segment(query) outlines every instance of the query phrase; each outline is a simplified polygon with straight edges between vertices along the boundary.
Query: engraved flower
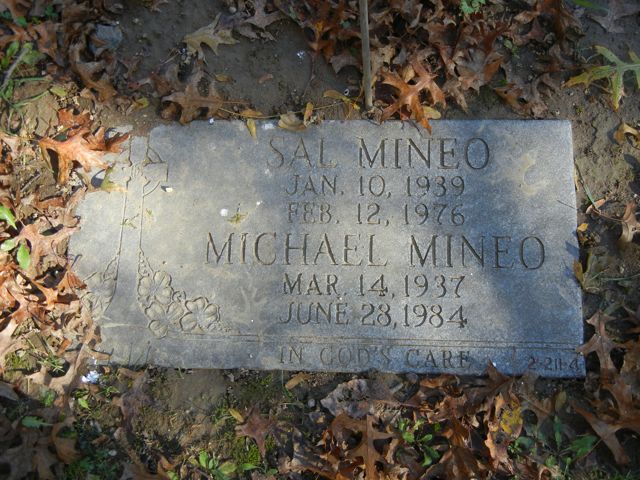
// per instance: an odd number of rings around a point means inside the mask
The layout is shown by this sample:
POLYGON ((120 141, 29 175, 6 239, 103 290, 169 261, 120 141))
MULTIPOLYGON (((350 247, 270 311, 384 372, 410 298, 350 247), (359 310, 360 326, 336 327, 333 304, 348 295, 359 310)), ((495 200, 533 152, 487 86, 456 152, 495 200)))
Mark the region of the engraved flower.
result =
POLYGON ((162 305, 159 303, 154 301, 145 311, 145 313, 150 320, 149 327, 152 332, 159 338, 165 337, 171 324, 177 324, 177 323, 184 312, 182 305, 174 302, 167 306, 162 305))
POLYGON ((157 272, 152 275, 144 277, 140 280, 138 287, 138 295, 144 300, 145 304, 151 304, 154 300, 166 305, 170 303, 172 298, 172 289, 170 286, 171 277, 165 272, 157 272))
POLYGON ((194 300, 190 300, 186 302, 186 307, 189 312, 182 319, 180 323, 183 329, 189 331, 198 326, 204 331, 214 331, 220 329, 220 313, 218 305, 209 303, 205 298, 200 297, 194 300))

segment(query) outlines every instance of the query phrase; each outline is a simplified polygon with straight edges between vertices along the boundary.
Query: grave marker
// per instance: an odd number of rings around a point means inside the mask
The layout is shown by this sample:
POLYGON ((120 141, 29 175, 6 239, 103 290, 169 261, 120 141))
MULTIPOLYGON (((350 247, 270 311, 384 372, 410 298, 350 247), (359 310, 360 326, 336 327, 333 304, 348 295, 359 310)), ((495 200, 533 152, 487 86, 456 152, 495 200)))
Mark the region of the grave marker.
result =
POLYGON ((82 231, 72 238, 71 254, 79 256, 75 268, 91 289, 85 298, 100 326, 104 348, 115 362, 179 367, 359 371, 373 368, 385 371, 481 374, 490 360, 506 373, 521 373, 531 369, 545 376, 583 376, 584 360, 573 351, 583 340, 580 290, 571 270, 579 252, 575 235, 576 211, 570 122, 557 121, 434 121, 432 135, 410 123, 386 122, 380 126, 364 121, 329 121, 301 132, 284 131, 271 122, 259 123, 257 139, 250 137, 243 122, 220 122, 156 127, 147 138, 132 137, 130 149, 118 158, 111 179, 126 190, 91 194, 80 207, 82 231))

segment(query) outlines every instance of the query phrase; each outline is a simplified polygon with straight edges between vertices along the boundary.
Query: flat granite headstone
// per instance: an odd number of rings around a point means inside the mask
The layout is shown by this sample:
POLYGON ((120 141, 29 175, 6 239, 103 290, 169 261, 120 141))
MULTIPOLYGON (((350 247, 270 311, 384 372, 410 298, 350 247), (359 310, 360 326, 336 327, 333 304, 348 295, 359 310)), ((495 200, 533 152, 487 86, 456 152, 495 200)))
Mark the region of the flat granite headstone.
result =
POLYGON ((196 368, 240 368, 339 371, 447 372, 459 374, 482 374, 491 360, 501 371, 515 375, 531 369, 545 376, 583 376, 584 362, 574 349, 583 342, 581 295, 571 269, 578 255, 571 127, 568 121, 444 121, 434 122, 432 135, 408 122, 386 122, 381 126, 365 121, 328 121, 300 132, 284 131, 271 122, 258 123, 257 140, 250 136, 243 122, 194 123, 188 126, 158 126, 146 137, 132 137, 128 150, 117 158, 111 178, 122 189, 91 194, 79 208, 82 230, 72 239, 71 254, 77 257, 76 270, 90 288, 84 299, 102 329, 101 349, 112 354, 112 362, 196 368))

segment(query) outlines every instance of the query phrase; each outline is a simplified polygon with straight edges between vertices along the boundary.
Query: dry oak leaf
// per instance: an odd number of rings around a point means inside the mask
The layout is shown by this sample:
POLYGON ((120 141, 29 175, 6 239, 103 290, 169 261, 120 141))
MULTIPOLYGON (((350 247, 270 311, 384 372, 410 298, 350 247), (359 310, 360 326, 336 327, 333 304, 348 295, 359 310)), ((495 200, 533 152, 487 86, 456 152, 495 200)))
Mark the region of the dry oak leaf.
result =
POLYGON ((75 128, 89 125, 91 121, 91 114, 87 109, 78 114, 75 113, 73 108, 65 108, 58 110, 57 115, 59 124, 66 128, 75 128))
POLYGON ((110 80, 107 71, 107 65, 105 61, 99 61, 83 62, 81 58, 81 51, 84 47, 82 42, 78 42, 71 47, 69 58, 72 70, 80 76, 83 82, 87 87, 92 88, 98 92, 100 101, 105 102, 114 97, 117 93, 110 80))
MULTIPOLYGON (((200 94, 199 87, 201 81, 206 81, 204 72, 200 70, 191 75, 183 92, 175 92, 167 96, 162 98, 162 102, 172 102, 180 106, 181 110, 179 119, 180 123, 185 124, 203 115, 210 117, 214 115, 224 104, 224 100, 215 91, 213 83, 209 83, 206 97, 200 94)), ((165 109, 165 112, 169 110, 165 109)))
POLYGON ((341 413, 331 423, 330 429, 338 444, 345 445, 348 439, 353 436, 346 432, 350 432, 361 435, 360 442, 353 448, 347 451, 347 457, 351 459, 362 458, 362 463, 365 469, 366 479, 375 479, 379 477, 378 469, 376 467, 377 461, 386 464, 385 458, 376 448, 375 442, 379 440, 389 440, 394 437, 394 433, 381 432, 375 426, 376 416, 367 414, 366 419, 360 420, 352 419, 346 413, 341 413))
POLYGON ((494 44, 496 39, 504 30, 503 25, 489 26, 481 22, 476 33, 479 40, 477 48, 467 48, 463 49, 462 54, 455 56, 456 69, 459 74, 458 79, 463 89, 472 89, 479 91, 480 87, 488 83, 496 73, 502 64, 503 56, 494 50, 494 44))
POLYGON ((356 69, 361 69, 360 60, 354 57, 349 50, 344 50, 341 54, 332 56, 330 60, 332 66, 335 73, 339 73, 342 69, 348 66, 352 66, 358 68, 356 69))
POLYGON ((614 138, 619 145, 625 143, 626 135, 631 135, 632 139, 632 145, 637 148, 640 147, 640 131, 637 129, 632 127, 624 122, 621 122, 618 128, 614 133, 614 138))
POLYGON ((354 379, 347 382, 340 384, 330 393, 320 401, 321 405, 329 411, 332 415, 337 417, 341 414, 346 414, 352 418, 360 419, 371 413, 378 407, 382 405, 388 405, 396 407, 401 404, 394 397, 391 391, 384 382, 375 380, 358 379, 354 379))
POLYGON ((337 5, 327 1, 315 2, 317 7, 317 11, 303 22, 299 22, 303 28, 307 29, 312 39, 308 43, 315 53, 321 53, 327 61, 332 57, 334 52, 338 34, 343 30, 342 23, 344 19, 346 6, 344 0, 339 0, 337 5))
POLYGON ((4 468, 9 470, 8 474, 5 478, 12 480, 16 480, 24 478, 37 478, 43 480, 56 480, 51 467, 59 462, 56 458, 49 450, 49 438, 45 436, 37 429, 29 429, 25 427, 19 427, 21 443, 0 453, 0 463, 4 468))
MULTIPOLYGON (((526 37, 542 41, 544 33, 544 30, 540 28, 538 21, 539 16, 545 17, 551 22, 557 39, 563 44, 570 30, 580 31, 580 23, 567 9, 561 0, 537 0, 533 11, 526 11, 519 14, 514 18, 515 22, 521 24, 526 24, 533 21, 532 30, 526 37), (535 37, 532 32, 536 32, 535 37)), ((523 43, 517 42, 521 45, 523 43)))
POLYGON ((397 112, 402 116, 405 108, 409 111, 414 118, 418 121, 431 133, 431 127, 424 113, 420 100, 421 93, 425 90, 430 93, 432 105, 440 104, 446 106, 445 94, 435 82, 436 75, 427 72, 421 64, 416 61, 411 61, 411 65, 417 77, 412 85, 404 81, 400 76, 395 73, 389 72, 383 72, 383 83, 390 85, 398 90, 396 101, 384 109, 382 115, 382 120, 386 120, 397 112))
POLYGON ((93 168, 105 169, 109 165, 103 161, 104 152, 120 153, 122 143, 128 138, 128 134, 116 136, 111 138, 105 138, 103 129, 99 129, 96 135, 92 135, 88 128, 83 127, 75 132, 67 140, 60 141, 50 138, 43 138, 38 142, 46 158, 49 158, 47 150, 53 150, 58 155, 58 183, 62 184, 66 182, 73 167, 73 162, 78 162, 87 173, 93 168))
POLYGON ((537 88, 537 83, 535 80, 533 83, 525 84, 518 84, 510 83, 504 86, 495 88, 494 91, 515 111, 521 115, 526 116, 530 115, 536 118, 542 117, 548 108, 541 98, 537 88))
POLYGON ((629 202, 626 206, 625 211, 621 220, 622 224, 622 232, 619 241, 624 244, 633 242, 634 235, 640 231, 640 223, 636 218, 635 209, 636 211, 636 206, 634 202, 629 202))
POLYGON ((192 33, 187 35, 183 38, 183 42, 187 45, 188 50, 192 53, 197 53, 199 59, 204 58, 204 52, 201 45, 204 44, 208 45, 215 54, 218 55, 218 46, 222 44, 232 45, 239 42, 232 36, 231 28, 225 28, 219 24, 221 14, 218 14, 212 23, 199 29, 192 33))
POLYGON ((296 132, 301 131, 307 129, 302 119, 299 118, 295 112, 290 111, 284 114, 281 114, 278 123, 278 127, 287 130, 296 132))
POLYGON ((591 318, 585 321, 596 328, 592 337, 584 344, 575 350, 585 356, 591 353, 595 353, 599 360, 601 377, 605 378, 617 375, 618 371, 611 357, 611 351, 616 348, 623 348, 623 345, 612 340, 607 331, 606 326, 613 318, 598 310, 591 318))
POLYGON ((254 439, 262 456, 266 456, 266 450, 265 443, 268 435, 273 434, 274 430, 276 426, 275 422, 268 418, 261 416, 258 409, 254 407, 245 417, 246 419, 245 423, 236 427, 236 434, 239 436, 247 436, 254 439))
POLYGON ((444 478, 459 479, 483 478, 486 467, 480 463, 473 453, 470 446, 470 439, 471 435, 470 430, 466 427, 454 416, 448 421, 448 427, 444 430, 443 434, 448 438, 450 445, 449 449, 445 452, 438 464, 434 465, 427 470, 425 478, 441 477, 444 478))
POLYGON ((293 454, 291 458, 286 455, 282 455, 279 460, 279 474, 312 472, 325 478, 331 479, 344 478, 338 476, 339 459, 335 458, 331 453, 327 454, 319 454, 309 447, 299 431, 295 429, 291 434, 293 454))
POLYGON ((640 4, 635 0, 630 1, 618 0, 609 0, 606 10, 606 15, 602 16, 590 14, 590 18, 600 24, 606 33, 624 33, 624 29, 621 25, 620 19, 624 17, 630 16, 640 12, 640 4))
POLYGON ((60 436, 58 435, 62 430, 68 428, 72 429, 75 419, 73 416, 68 416, 61 422, 57 423, 52 426, 51 437, 51 441, 55 448, 58 458, 66 464, 70 464, 77 460, 79 460, 82 456, 79 451, 75 448, 76 440, 75 436, 71 438, 60 436))
POLYGON ((34 223, 24 226, 16 238, 16 244, 22 240, 26 240, 30 246, 31 254, 31 261, 27 272, 31 277, 41 268, 45 257, 50 257, 59 261, 58 263, 64 262, 64 258, 58 254, 58 246, 78 229, 77 225, 73 225, 69 226, 65 225, 52 226, 47 218, 39 217, 34 223), (54 228, 58 228, 55 232, 50 234, 45 234, 54 228))
POLYGON ((257 27, 263 30, 273 22, 284 19, 285 17, 278 9, 270 13, 266 13, 266 0, 254 0, 253 3, 255 11, 254 15, 245 20, 245 23, 247 23, 257 27))
POLYGON ((620 443, 616 435, 617 431, 623 429, 630 429, 640 434, 640 415, 637 411, 633 417, 616 420, 608 418, 601 418, 594 414, 576 405, 573 405, 574 410, 584 418, 613 454, 616 462, 621 465, 625 465, 630 462, 630 458, 620 443))

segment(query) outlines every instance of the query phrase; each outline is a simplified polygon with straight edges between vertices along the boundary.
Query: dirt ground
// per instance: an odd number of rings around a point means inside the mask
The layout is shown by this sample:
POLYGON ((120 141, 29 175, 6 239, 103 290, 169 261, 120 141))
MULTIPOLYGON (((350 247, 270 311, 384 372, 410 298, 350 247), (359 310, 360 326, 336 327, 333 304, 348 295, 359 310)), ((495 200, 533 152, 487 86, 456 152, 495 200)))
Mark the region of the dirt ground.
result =
MULTIPOLYGON (((393 388, 401 385, 409 391, 418 384, 415 376, 383 375, 373 372, 357 375, 313 373, 302 376, 285 372, 197 370, 190 371, 150 368, 145 373, 145 388, 136 389, 137 375, 119 375, 115 369, 83 368, 84 374, 97 369, 114 391, 135 390, 132 404, 139 405, 129 427, 134 436, 125 441, 152 473, 158 473, 158 459, 186 461, 204 451, 215 452, 240 464, 258 464, 263 479, 274 475, 275 447, 267 442, 266 455, 262 459, 252 440, 235 435, 234 413, 253 408, 301 427, 325 414, 320 402, 340 384, 355 379, 369 379, 393 388)), ((640 150, 627 141, 619 145, 613 136, 622 121, 637 128, 640 123, 640 92, 629 82, 619 111, 612 110, 610 95, 600 86, 548 89, 543 100, 549 109, 540 117, 572 120, 578 206, 576 225, 587 225, 580 235, 585 290, 583 303, 585 320, 599 311, 612 312, 624 307, 635 309, 640 301, 640 246, 637 241, 619 246, 621 224, 605 217, 620 218, 628 202, 638 204, 640 192, 640 150), (585 214, 590 201, 607 200, 601 208, 606 217, 585 214)), ((249 39, 236 35, 239 43, 219 45, 217 54, 205 47, 206 70, 216 78, 216 90, 229 100, 232 112, 249 107, 270 116, 304 109, 308 101, 319 107, 335 102, 322 96, 329 89, 357 98, 360 90, 361 74, 354 66, 345 67, 338 75, 321 55, 313 54, 304 31, 290 19, 282 19, 265 29, 273 39, 249 39)), ((112 16, 122 35, 116 54, 123 63, 138 62, 136 70, 119 78, 121 90, 145 93, 144 81, 157 69, 185 55, 181 42, 184 36, 237 9, 236 3, 217 0, 171 0, 152 7, 145 1, 124 1, 121 14, 112 16)), ((575 43, 575 57, 586 62, 594 59, 593 45, 603 45, 626 60, 629 49, 640 53, 640 15, 631 15, 618 20, 623 33, 610 33, 591 18, 595 11, 577 6, 573 14, 580 20, 584 34, 575 43)), ((106 126, 132 125, 134 134, 144 133, 158 124, 175 120, 162 119, 163 104, 148 94, 149 106, 128 112, 117 105, 97 103, 94 115, 106 126)), ((443 111, 443 118, 494 119, 522 118, 490 88, 482 86, 478 94, 468 98, 468 112, 452 104, 443 111)), ((640 464, 640 440, 637 434, 627 434, 622 443, 635 453, 629 468, 617 468, 607 452, 598 457, 600 463, 562 478, 615 478, 640 478, 629 473, 640 464)), ((110 405, 112 397, 100 391, 105 403, 92 404, 91 414, 82 418, 92 433, 87 440, 93 446, 103 431, 119 430, 110 405)), ((45 135, 60 106, 59 99, 49 96, 29 105, 23 112, 37 134, 45 135)), ((541 380, 535 385, 539 394, 552 398, 556 392, 568 392, 569 397, 583 395, 584 381, 578 380, 541 380)), ((106 462, 94 455, 93 462, 102 468, 95 477, 71 475, 63 478, 117 478, 123 471, 106 468, 109 458, 121 459, 126 456, 113 440, 103 440, 106 462)), ((509 73, 524 80, 534 77, 529 49, 513 50, 509 73)), ((345 110, 339 106, 323 110, 324 118, 346 118, 345 110)), ((589 360, 587 386, 598 366, 589 360)), ((571 429, 584 432, 585 424, 571 420, 571 429)), ((38 167, 25 165, 23 175, 28 178, 38 167)), ((593 327, 585 324, 585 340, 593 334, 593 327)), ((40 183, 55 185, 52 173, 40 183)), ((79 98, 79 107, 90 104, 86 99, 79 98)), ((360 112, 349 112, 349 118, 359 118, 360 112)))

